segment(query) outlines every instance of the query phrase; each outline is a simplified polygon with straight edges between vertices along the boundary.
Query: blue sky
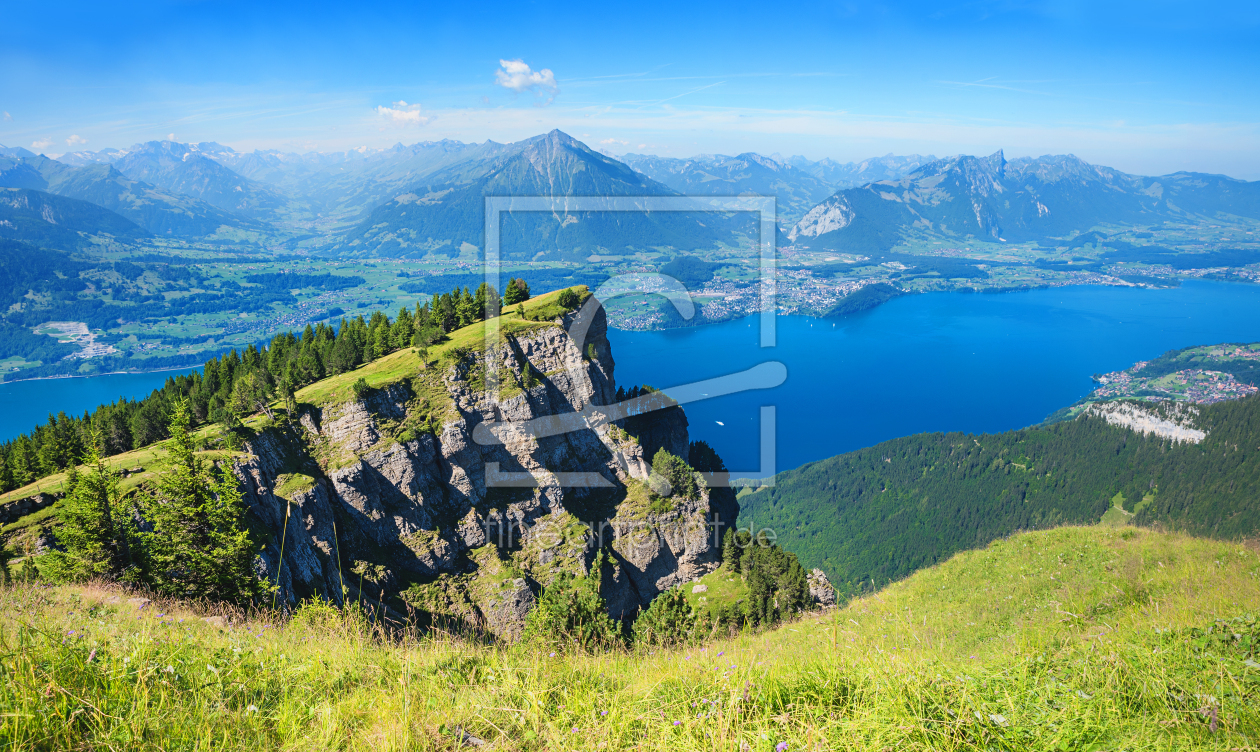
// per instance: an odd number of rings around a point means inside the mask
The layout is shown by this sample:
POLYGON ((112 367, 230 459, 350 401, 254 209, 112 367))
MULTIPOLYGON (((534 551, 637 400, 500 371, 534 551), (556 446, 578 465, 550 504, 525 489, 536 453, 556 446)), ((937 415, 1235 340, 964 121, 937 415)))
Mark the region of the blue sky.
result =
POLYGON ((121 4, 12 3, 0 33, 0 143, 50 153, 130 145, 143 140, 218 141, 238 149, 333 150, 442 139, 510 141, 558 128, 611 153, 644 152, 674 156, 752 151, 852 160, 889 153, 986 154, 1003 147, 1008 157, 1068 152, 1127 171, 1148 174, 1196 170, 1260 179, 1260 3, 1200 3, 1008 2, 874 3, 412 3, 389 5, 162 2, 121 4))

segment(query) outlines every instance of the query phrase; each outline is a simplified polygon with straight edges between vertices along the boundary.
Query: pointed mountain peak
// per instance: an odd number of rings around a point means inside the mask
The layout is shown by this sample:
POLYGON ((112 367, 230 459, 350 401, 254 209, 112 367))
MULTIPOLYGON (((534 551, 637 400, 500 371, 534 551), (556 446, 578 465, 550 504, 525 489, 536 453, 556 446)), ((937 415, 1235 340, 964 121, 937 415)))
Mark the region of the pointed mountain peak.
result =
POLYGON ((1000 149, 984 160, 992 171, 1000 178, 1004 175, 1007 162, 1004 158, 1004 150, 1000 149))
POLYGON ((581 143, 569 135, 558 129, 553 130, 537 138, 548 143, 568 145, 572 146, 581 143))

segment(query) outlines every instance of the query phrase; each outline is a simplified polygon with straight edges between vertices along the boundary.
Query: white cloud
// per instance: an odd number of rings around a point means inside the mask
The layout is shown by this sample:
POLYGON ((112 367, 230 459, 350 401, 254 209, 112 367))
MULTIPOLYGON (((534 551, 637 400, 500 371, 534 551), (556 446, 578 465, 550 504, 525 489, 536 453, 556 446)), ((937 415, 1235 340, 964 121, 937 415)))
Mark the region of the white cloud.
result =
POLYGON ((615 139, 616 138, 607 138, 598 142, 602 145, 628 145, 628 141, 615 139))
POLYGON ((388 123, 401 127, 422 126, 430 122, 432 118, 421 114, 421 106, 417 104, 410 104, 401 100, 393 103, 391 107, 379 106, 376 109, 377 114, 388 123))
POLYGON ((79 145, 86 144, 88 140, 78 135, 71 135, 66 141, 67 145, 72 148, 79 145))
POLYGON ((4 110, 3 115, 3 120, 7 122, 9 122, 13 119, 10 113, 4 110))
POLYGON ((542 69, 534 72, 529 65, 520 60, 504 60, 500 59, 501 68, 496 73, 496 84, 517 93, 532 91, 540 97, 544 91, 550 92, 551 96, 546 103, 550 103, 558 92, 558 87, 553 72, 549 69, 542 69))
POLYGON ((172 142, 175 141, 175 133, 171 133, 167 135, 167 140, 172 142))
POLYGON ((51 146, 55 143, 53 139, 49 137, 46 137, 32 142, 32 147, 36 149, 45 149, 51 146))

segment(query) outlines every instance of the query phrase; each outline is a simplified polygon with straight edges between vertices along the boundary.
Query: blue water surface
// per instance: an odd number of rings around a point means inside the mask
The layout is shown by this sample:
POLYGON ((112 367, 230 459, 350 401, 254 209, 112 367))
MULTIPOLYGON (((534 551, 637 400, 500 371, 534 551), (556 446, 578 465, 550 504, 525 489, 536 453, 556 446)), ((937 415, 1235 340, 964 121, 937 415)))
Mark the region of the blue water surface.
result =
POLYGON ((759 475, 759 406, 776 405, 777 471, 921 431, 997 432, 1032 425, 1090 392, 1091 374, 1118 370, 1176 348, 1204 344, 1260 341, 1260 285, 1192 281, 1166 290, 1081 286, 1003 294, 930 293, 899 298, 867 312, 836 321, 784 315, 777 318, 777 347, 759 348, 757 317, 689 329, 654 332, 610 331, 618 385, 646 384, 664 388, 734 372, 771 359, 786 364, 788 376, 783 386, 687 404, 691 438, 709 441, 736 475, 759 475))
MULTIPOLYGON (((738 475, 755 475, 759 469, 759 407, 777 406, 777 471, 919 431, 995 432, 1032 425, 1091 391, 1090 374, 1121 369, 1174 348, 1231 341, 1260 341, 1260 285, 1188 281, 1179 288, 1163 290, 1107 287, 1072 287, 997 295, 936 293, 897 298, 871 311, 837 321, 794 316, 777 317, 777 347, 758 347, 759 318, 686 329, 655 332, 609 331, 619 385, 646 384, 664 388, 729 374, 772 359, 786 364, 788 376, 783 386, 692 403, 686 406, 692 438, 709 441, 738 475)), ((57 411, 77 414, 122 397, 143 398, 177 372, 0 383, 0 441, 28 431, 57 411)))
POLYGON ((137 399, 145 397, 165 384, 167 379, 188 371, 111 374, 91 377, 43 379, 0 383, 0 441, 7 441, 21 434, 30 432, 38 424, 47 422, 49 415, 61 412, 78 417, 102 404, 112 403, 121 398, 137 399))

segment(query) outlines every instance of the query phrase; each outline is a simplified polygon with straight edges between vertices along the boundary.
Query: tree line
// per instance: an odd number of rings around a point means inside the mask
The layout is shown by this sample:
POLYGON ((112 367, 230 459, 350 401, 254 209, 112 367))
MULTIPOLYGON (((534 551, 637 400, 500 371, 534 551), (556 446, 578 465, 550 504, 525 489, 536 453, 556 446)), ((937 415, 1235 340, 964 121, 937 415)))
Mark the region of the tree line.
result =
POLYGON ((277 335, 263 348, 251 344, 242 351, 232 350, 206 361, 199 372, 169 377, 162 388, 139 400, 122 399, 77 416, 58 412, 31 432, 0 444, 0 493, 23 487, 44 477, 65 471, 88 455, 93 436, 99 436, 101 456, 111 456, 136 449, 170 437, 168 421, 177 404, 186 400, 192 427, 215 422, 231 428, 247 416, 267 409, 276 398, 292 406, 298 389, 327 377, 347 372, 404 347, 426 347, 441 340, 451 331, 484 320, 487 310, 495 316, 501 305, 516 305, 530 298, 529 285, 516 278, 510 280, 502 297, 484 282, 474 290, 457 288, 448 293, 434 294, 429 301, 400 309, 393 320, 379 310, 366 317, 342 318, 338 325, 310 324, 299 335, 289 332, 277 335))

